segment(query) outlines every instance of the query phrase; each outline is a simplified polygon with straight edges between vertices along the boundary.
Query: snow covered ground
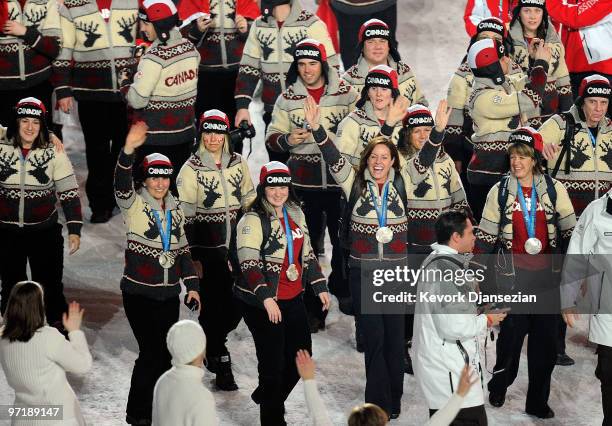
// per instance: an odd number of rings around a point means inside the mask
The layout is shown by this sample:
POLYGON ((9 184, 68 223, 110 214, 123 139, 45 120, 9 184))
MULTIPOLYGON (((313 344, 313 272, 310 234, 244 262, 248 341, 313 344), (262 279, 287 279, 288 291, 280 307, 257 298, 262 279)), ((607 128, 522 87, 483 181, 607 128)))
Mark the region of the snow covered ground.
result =
MULTIPOLYGON (((78 301, 86 308, 85 330, 94 358, 93 370, 82 378, 70 377, 70 381, 80 401, 85 417, 92 426, 111 426, 124 424, 124 414, 133 363, 136 357, 137 346, 123 310, 119 286, 123 265, 124 227, 121 217, 117 215, 108 224, 92 225, 85 221, 80 251, 71 257, 66 256, 64 280, 68 297, 78 301)), ((464 1, 398 0, 398 35, 402 57, 412 67, 433 109, 445 95, 448 81, 464 54, 468 39, 464 31, 462 18, 464 1)), ((576 365, 569 367, 556 367, 552 379, 550 405, 556 413, 556 418, 548 421, 537 420, 523 413, 527 382, 526 345, 524 349, 518 379, 508 391, 506 404, 499 410, 486 405, 491 425, 599 425, 602 421, 599 381, 594 377, 595 361, 594 349, 586 344, 586 323, 582 321, 578 330, 568 330, 568 353, 576 359, 576 365)), ((365 382, 363 355, 354 350, 354 330, 352 318, 341 315, 335 304, 328 317, 326 330, 313 335, 313 348, 319 389, 335 424, 346 424, 346 416, 352 407, 362 402, 365 382)), ((210 374, 205 376, 205 383, 215 395, 219 417, 223 425, 258 425, 258 408, 249 397, 257 382, 256 358, 252 338, 243 322, 230 338, 229 346, 234 362, 234 373, 241 390, 230 393, 215 391, 210 374)), ((425 423, 428 414, 427 407, 413 377, 405 375, 402 416, 391 424, 404 425, 420 425, 425 423)), ((65 141, 80 182, 84 185, 86 174, 82 135, 77 127, 66 128, 65 141)), ((286 402, 287 422, 292 425, 310 425, 300 384, 286 402)), ((253 176, 257 176, 260 166, 268 160, 262 141, 261 104, 252 106, 252 115, 258 123, 258 133, 249 162, 253 176)), ((0 372, 0 404, 11 404, 15 395, 0 372)), ((495 355, 493 346, 488 346, 489 371, 493 366, 495 355)), ((84 208, 85 218, 89 218, 89 208, 84 208)), ((313 1, 309 0, 305 3, 312 9, 313 1)), ((182 316, 187 318, 187 310, 183 308, 182 316)), ((329 267, 329 258, 324 266, 329 267)))

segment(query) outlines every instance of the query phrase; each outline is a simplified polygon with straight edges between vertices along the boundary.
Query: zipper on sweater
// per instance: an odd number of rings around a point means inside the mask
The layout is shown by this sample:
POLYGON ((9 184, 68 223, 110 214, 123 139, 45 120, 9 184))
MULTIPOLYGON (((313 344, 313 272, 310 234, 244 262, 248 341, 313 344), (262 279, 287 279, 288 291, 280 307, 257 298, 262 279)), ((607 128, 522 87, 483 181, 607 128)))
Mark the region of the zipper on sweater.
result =
POLYGON ((108 37, 110 52, 111 56, 110 60, 111 70, 112 90, 118 90, 117 77, 117 73, 114 55, 113 33, 111 27, 111 19, 113 12, 113 2, 111 1, 110 9, 111 15, 107 22, 105 21, 108 37))
MULTIPOLYGON (((26 80, 25 75, 25 71, 24 44, 23 40, 17 37, 16 40, 18 47, 19 72, 20 80, 24 81, 26 80)), ((24 15, 25 3, 22 9, 21 4, 18 0, 16 5, 19 11, 20 23, 25 26, 24 19, 24 15)))
MULTIPOLYGON (((278 30, 277 42, 278 56, 278 60, 277 64, 279 71, 279 81, 281 85, 281 93, 285 93, 286 87, 285 78, 283 70, 284 69, 283 64, 283 53, 284 51, 282 47, 282 30, 284 26, 284 22, 283 25, 278 30)), ((276 18, 274 24, 278 27, 277 20, 276 22, 276 18)))
POLYGON ((228 248, 230 243, 231 233, 231 224, 229 208, 229 193, 227 187, 227 183, 223 173, 223 168, 216 171, 219 173, 220 179, 224 194, 225 221, 226 225, 226 230, 225 247, 228 248))
POLYGON ((25 188, 26 170, 27 160, 31 152, 30 150, 24 159, 21 150, 17 147, 18 154, 21 162, 20 179, 20 188, 19 209, 18 216, 19 214, 18 225, 22 229, 24 226, 24 221, 25 199, 25 188))
POLYGON ((322 155, 320 156, 321 160, 321 169, 322 187, 323 189, 327 189, 327 166, 325 160, 324 160, 322 155))
MULTIPOLYGON (((592 155, 594 165, 595 173, 595 193, 594 200, 600 199, 599 198, 599 177, 598 158, 596 157, 597 145, 598 147, 597 141, 597 137, 595 140, 595 145, 591 144, 592 148, 593 156, 592 155)), ((591 136, 589 128, 588 129, 588 125, 586 131, 589 135, 589 140, 591 136)))
POLYGON ((227 68, 227 50, 225 38, 225 21, 226 19, 224 11, 224 0, 219 0, 220 30, 219 28, 222 63, 224 68, 227 68))
POLYGON ((450 386, 451 394, 454 394, 454 389, 452 377, 452 373, 450 371, 448 372, 449 378, 449 382, 450 386))

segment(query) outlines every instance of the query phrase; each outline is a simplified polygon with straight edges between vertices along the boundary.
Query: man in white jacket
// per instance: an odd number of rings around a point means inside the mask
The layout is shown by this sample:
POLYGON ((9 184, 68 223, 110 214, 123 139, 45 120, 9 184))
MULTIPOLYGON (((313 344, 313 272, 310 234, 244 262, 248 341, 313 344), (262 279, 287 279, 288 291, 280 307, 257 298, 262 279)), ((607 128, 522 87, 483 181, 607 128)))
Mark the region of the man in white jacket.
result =
MULTIPOLYGON (((478 314, 476 304, 468 301, 467 297, 468 293, 475 291, 475 282, 458 278, 465 275, 467 263, 474 246, 475 239, 471 222, 463 212, 451 211, 441 215, 435 225, 437 243, 432 244, 433 251, 422 264, 423 274, 418 284, 414 328, 414 370, 417 381, 427 401, 431 415, 444 406, 455 391, 459 383, 459 374, 467 363, 482 376, 479 358, 479 336, 485 333, 488 327, 498 324, 507 315, 503 313, 478 314), (428 292, 430 298, 435 295, 456 296, 452 303, 422 301, 420 295, 428 292), (442 271, 442 278, 451 270, 454 280, 435 280, 433 271, 442 271), (462 294, 466 301, 459 300, 462 294)), ((474 424, 485 425, 487 420, 484 404, 482 385, 472 387, 465 397, 455 421, 470 421, 474 424)))
POLYGON ((612 189, 600 198, 591 202, 583 212, 574 230, 568 247, 566 261, 564 266, 561 297, 564 319, 568 326, 573 327, 578 316, 577 312, 585 310, 590 313, 589 330, 589 340, 597 345, 598 362, 595 373, 601 384, 602 404, 604 415, 603 426, 612 426, 612 282, 611 278, 612 266, 612 189), (581 297, 581 285, 584 281, 584 297, 581 297))
POLYGON ((169 352, 172 356, 172 363, 173 367, 162 375, 157 382, 154 390, 153 417, 152 421, 154 426, 215 426, 219 424, 216 413, 214 397, 210 391, 203 386, 202 379, 204 374, 203 361, 205 357, 206 339, 204 332, 197 322, 189 320, 182 320, 173 325, 170 329, 166 339, 169 352))

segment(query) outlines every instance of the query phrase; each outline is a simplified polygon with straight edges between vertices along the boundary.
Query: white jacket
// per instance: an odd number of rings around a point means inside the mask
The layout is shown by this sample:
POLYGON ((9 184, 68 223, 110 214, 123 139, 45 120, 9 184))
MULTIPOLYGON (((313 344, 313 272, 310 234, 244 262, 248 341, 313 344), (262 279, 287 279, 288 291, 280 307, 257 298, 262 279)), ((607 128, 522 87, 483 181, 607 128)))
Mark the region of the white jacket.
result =
POLYGON ((66 379, 66 372, 85 374, 92 367, 92 358, 88 348, 84 333, 80 330, 69 332, 69 341, 53 327, 45 326, 37 330, 31 339, 27 342, 23 342, 0 339, 0 361, 8 383, 15 392, 15 399, 14 404, 31 405, 63 405, 63 421, 46 420, 42 421, 13 421, 12 425, 40 425, 44 426, 57 425, 68 426, 85 425, 77 397, 66 379))
MULTIPOLYGON (((466 364, 460 348, 462 346, 469 357, 469 364, 482 376, 479 355, 479 336, 487 330, 487 320, 485 315, 477 315, 476 305, 472 303, 452 303, 448 304, 424 302, 419 301, 419 296, 423 291, 432 294, 449 294, 466 293, 472 289, 470 282, 460 286, 455 282, 425 282, 421 280, 418 284, 417 301, 415 308, 413 359, 415 377, 428 403, 429 409, 441 409, 457 389, 461 372, 466 364)), ((463 268, 452 261, 442 259, 432 260, 441 255, 454 258, 461 263, 465 262, 466 257, 458 254, 456 250, 444 245, 432 244, 433 252, 425 259, 426 270, 458 270, 463 268)), ((484 405, 483 391, 482 386, 472 386, 460 407, 464 408, 484 405)))
POLYGON ((154 426, 215 426, 219 424, 216 412, 214 397, 210 391, 203 386, 202 379, 205 371, 201 368, 189 365, 181 365, 173 367, 162 375, 158 380, 154 389, 152 422, 154 426))
POLYGON ((590 318, 589 338, 591 342, 612 347, 612 220, 612 216, 606 210, 607 203, 612 196, 612 189, 608 193, 590 203, 581 215, 572 235, 567 252, 566 262, 564 266, 563 282, 561 295, 562 299, 562 308, 574 307, 580 299, 580 285, 582 278, 587 277, 587 291, 585 299, 588 311, 593 313, 590 318), (576 279, 567 279, 574 272, 576 279))

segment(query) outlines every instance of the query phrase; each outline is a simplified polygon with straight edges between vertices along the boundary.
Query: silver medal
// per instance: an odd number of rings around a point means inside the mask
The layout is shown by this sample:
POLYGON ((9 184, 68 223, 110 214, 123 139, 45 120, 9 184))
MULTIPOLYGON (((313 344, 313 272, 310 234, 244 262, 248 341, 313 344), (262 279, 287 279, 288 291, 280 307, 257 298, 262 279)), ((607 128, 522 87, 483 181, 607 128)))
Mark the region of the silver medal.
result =
POLYGON ((393 232, 389 227, 385 226, 379 228, 376 233, 376 240, 380 243, 385 244, 390 242, 393 238, 393 232))
POLYGON ((537 238, 533 237, 527 239, 524 245, 525 250, 528 254, 533 255, 540 253, 542 249, 542 242, 537 238))
POLYGON ((287 278, 291 281, 295 281, 298 279, 299 275, 298 270, 295 264, 290 264, 286 270, 286 274, 287 278))
POLYGON ((164 269, 168 269, 174 265, 174 258, 167 252, 162 252, 162 253, 158 259, 160 264, 164 269))

